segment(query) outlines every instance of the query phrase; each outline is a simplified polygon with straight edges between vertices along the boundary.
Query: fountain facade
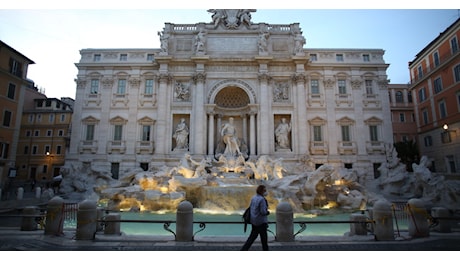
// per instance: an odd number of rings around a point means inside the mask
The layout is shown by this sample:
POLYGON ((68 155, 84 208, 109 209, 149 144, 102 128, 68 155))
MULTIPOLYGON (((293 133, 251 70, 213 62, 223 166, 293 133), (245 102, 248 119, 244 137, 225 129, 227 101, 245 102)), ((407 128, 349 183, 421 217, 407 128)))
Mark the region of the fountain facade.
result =
MULTIPOLYGON (((60 190, 69 199, 93 199, 107 202, 108 208, 130 210, 175 210, 179 202, 186 199, 196 207, 225 211, 244 209, 258 184, 263 183, 269 187, 269 203, 274 209, 280 201, 289 201, 296 212, 321 208, 362 209, 383 193, 392 194, 402 186, 413 187, 402 180, 411 175, 389 162, 388 140, 393 140, 388 98, 386 67, 382 49, 304 49, 306 42, 299 24, 272 25, 251 22, 251 14, 256 10, 207 10, 214 14, 211 22, 186 25, 167 23, 160 35, 161 49, 83 49, 78 65, 77 86, 69 151, 66 155, 66 165, 61 168, 63 177, 60 190), (115 58, 122 54, 127 55, 131 66, 115 58), (361 67, 363 54, 373 58, 361 67), (340 53, 347 59, 339 62, 333 57, 340 53), (224 17, 214 19, 218 13, 225 13, 224 17), (370 90, 373 95, 362 95, 370 90)), ((423 177, 417 187, 424 187, 423 177)))

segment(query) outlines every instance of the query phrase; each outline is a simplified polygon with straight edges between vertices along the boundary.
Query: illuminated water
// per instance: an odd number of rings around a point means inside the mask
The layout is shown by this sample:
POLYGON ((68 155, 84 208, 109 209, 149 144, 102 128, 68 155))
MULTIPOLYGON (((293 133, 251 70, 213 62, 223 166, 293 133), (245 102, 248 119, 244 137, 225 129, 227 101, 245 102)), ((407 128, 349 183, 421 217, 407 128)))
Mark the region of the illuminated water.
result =
MULTIPOLYGON (((214 224, 206 223, 206 227, 203 231, 196 233, 200 228, 198 223, 194 224, 193 232, 198 236, 214 236, 218 235, 227 236, 247 236, 250 231, 250 226, 245 234, 242 222, 242 213, 224 214, 206 214, 195 211, 193 218, 193 222, 221 221, 230 222, 228 221, 241 222, 236 224, 214 224)), ((324 224, 307 224, 307 228, 297 236, 341 236, 350 231, 350 223, 324 224)), ((122 232, 128 235, 173 235, 169 231, 165 230, 162 223, 131 223, 122 222, 120 228, 122 232)), ((154 220, 156 221, 162 220, 176 221, 176 213, 167 213, 161 214, 147 213, 121 212, 121 220, 154 220)), ((350 214, 334 214, 315 217, 308 215, 296 215, 294 221, 350 221, 350 214)), ((269 230, 276 234, 276 224, 269 224, 269 230)), ((294 234, 301 229, 300 224, 294 224, 294 234)), ((174 232, 177 230, 174 222, 168 227, 174 232)), ((276 213, 269 216, 269 221, 275 221, 276 213)))

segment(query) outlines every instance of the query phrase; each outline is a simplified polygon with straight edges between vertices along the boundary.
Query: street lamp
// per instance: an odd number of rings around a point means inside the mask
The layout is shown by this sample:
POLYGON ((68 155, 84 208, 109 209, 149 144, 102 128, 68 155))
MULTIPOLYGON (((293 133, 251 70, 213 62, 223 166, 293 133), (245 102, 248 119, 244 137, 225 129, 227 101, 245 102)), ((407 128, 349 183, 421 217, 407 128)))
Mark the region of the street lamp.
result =
POLYGON ((447 123, 445 123, 442 128, 446 131, 448 131, 449 125, 448 127, 447 123))

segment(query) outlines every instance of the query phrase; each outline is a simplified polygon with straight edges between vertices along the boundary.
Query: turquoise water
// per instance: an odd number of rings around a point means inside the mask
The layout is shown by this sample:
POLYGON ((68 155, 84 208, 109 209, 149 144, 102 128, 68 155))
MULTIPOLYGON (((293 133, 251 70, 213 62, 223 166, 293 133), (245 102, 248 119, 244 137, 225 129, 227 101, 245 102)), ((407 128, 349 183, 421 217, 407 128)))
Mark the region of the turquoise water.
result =
MULTIPOLYGON (((245 234, 244 229, 244 225, 242 222, 242 213, 226 214, 214 214, 195 212, 193 216, 193 222, 201 222, 199 221, 207 222, 212 221, 239 222, 235 224, 218 224, 206 223, 206 228, 202 231, 196 233, 201 229, 198 223, 194 224, 193 232, 198 236, 214 236, 218 235, 227 236, 247 236, 250 231, 250 226, 245 234)), ((350 231, 350 223, 330 224, 312 224, 307 224, 307 228, 297 236, 341 236, 350 231)), ((122 222, 120 228, 121 232, 130 235, 171 235, 173 234, 163 228, 163 223, 130 223, 122 222)), ((176 221, 176 213, 167 212, 163 213, 131 212, 121 212, 121 220, 143 220, 166 221, 176 221)), ((308 215, 296 215, 293 222, 300 221, 349 221, 351 214, 335 214, 333 215, 326 215, 315 217, 308 215)), ((276 234, 276 224, 274 223, 269 225, 269 230, 276 234)), ((294 223, 293 233, 297 233, 301 228, 299 224, 294 223)), ((275 223, 276 213, 268 216, 270 221, 275 223)), ((174 232, 176 232, 176 227, 174 222, 168 227, 174 232)))

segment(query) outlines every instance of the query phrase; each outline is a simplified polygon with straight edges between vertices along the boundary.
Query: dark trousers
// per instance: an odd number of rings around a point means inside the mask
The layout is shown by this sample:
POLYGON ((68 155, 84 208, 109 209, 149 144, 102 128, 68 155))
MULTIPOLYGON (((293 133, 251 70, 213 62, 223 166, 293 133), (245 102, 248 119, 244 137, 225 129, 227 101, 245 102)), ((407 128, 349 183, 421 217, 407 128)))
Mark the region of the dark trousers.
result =
POLYGON ((268 238, 267 233, 268 225, 269 224, 265 223, 263 224, 258 226, 252 225, 252 229, 250 234, 247 240, 241 249, 241 251, 245 251, 249 250, 249 249, 255 240, 257 239, 258 235, 260 235, 261 245, 262 243, 262 248, 264 251, 268 251, 268 238))

